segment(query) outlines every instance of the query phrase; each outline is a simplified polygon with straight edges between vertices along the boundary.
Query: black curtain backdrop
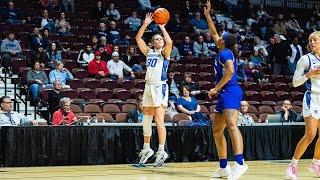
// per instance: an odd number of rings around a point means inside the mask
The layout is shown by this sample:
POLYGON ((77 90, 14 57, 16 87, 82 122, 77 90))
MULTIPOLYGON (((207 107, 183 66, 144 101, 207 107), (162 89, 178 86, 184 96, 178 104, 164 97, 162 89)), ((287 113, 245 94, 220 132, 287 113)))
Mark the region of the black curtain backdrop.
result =
MULTIPOLYGON (((60 127, 1 127, 1 155, 3 160, 4 166, 40 166, 63 165, 79 165, 136 163, 138 159, 138 155, 143 145, 143 140, 142 127, 104 127, 100 126, 92 127, 88 126, 60 127)), ((246 160, 261 160, 284 159, 291 159, 296 145, 304 133, 304 126, 248 126, 246 127, 240 127, 244 141, 244 156, 246 160)), ((211 127, 179 127, 167 127, 167 139, 166 150, 170 156, 168 161, 179 162, 187 160, 189 161, 218 160, 217 152, 213 138, 211 127)), ((153 133, 150 147, 156 151, 158 147, 157 132, 156 128, 153 128, 153 133)), ((231 141, 226 130, 228 149, 228 158, 233 161, 233 154, 231 141)), ((304 156, 304 158, 312 158, 315 140, 310 146, 304 156)))

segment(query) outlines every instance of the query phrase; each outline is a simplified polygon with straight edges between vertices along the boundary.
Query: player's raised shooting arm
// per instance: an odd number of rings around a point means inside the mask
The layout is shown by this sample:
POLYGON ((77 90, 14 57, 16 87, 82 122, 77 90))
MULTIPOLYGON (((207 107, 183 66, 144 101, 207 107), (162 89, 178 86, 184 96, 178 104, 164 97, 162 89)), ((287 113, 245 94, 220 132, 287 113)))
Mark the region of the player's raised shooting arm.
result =
POLYGON ((163 53, 166 59, 170 59, 170 55, 172 50, 172 44, 173 46, 172 40, 164 26, 165 25, 158 25, 161 30, 162 31, 165 43, 165 47, 164 48, 163 53))
POLYGON ((151 13, 147 13, 145 17, 144 23, 143 24, 140 28, 136 36, 136 38, 135 38, 139 48, 142 53, 146 56, 149 49, 149 47, 147 46, 145 42, 142 38, 143 35, 145 31, 148 26, 153 20, 152 18, 153 14, 151 13))

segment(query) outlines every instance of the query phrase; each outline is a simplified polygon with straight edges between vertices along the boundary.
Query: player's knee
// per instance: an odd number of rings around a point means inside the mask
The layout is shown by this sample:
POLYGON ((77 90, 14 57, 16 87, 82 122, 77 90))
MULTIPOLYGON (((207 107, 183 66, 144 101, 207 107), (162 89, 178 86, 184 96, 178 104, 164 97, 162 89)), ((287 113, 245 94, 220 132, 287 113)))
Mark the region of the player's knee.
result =
POLYGON ((315 137, 317 132, 315 131, 309 131, 305 133, 305 138, 307 141, 312 142, 315 137))
POLYGON ((144 136, 151 136, 152 134, 152 127, 151 127, 153 116, 145 115, 144 114, 142 122, 143 128, 143 132, 144 136))

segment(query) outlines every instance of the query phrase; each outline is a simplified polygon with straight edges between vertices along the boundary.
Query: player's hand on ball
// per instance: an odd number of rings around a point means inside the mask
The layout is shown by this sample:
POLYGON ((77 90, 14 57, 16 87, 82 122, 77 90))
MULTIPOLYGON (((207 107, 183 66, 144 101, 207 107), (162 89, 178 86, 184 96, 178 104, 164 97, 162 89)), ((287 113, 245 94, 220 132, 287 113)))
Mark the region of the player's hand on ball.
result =
POLYGON ((156 24, 161 28, 165 28, 163 27, 167 24, 156 24))
POLYGON ((210 99, 219 92, 217 91, 219 90, 217 90, 214 88, 210 90, 208 94, 208 95, 210 99))
POLYGON ((210 14, 211 6, 210 0, 207 0, 206 5, 208 7, 204 7, 204 13, 205 15, 209 15, 210 14))
POLYGON ((144 24, 148 24, 148 25, 153 21, 152 17, 153 19, 153 14, 149 12, 149 13, 146 14, 144 24))

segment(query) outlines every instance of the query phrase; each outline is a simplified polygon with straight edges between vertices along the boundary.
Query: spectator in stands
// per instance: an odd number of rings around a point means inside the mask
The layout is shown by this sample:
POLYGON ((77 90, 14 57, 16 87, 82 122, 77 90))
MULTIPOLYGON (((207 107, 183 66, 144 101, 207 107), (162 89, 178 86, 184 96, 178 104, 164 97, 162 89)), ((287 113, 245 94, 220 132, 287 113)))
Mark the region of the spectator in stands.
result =
POLYGON ((246 25, 245 27, 245 31, 243 33, 239 33, 241 34, 240 39, 240 44, 238 45, 241 45, 241 49, 243 50, 247 50, 251 49, 249 47, 249 45, 253 43, 255 34, 251 31, 252 29, 251 27, 246 25))
POLYGON ((43 39, 42 35, 41 35, 38 27, 35 27, 32 34, 31 33, 30 40, 30 48, 33 50, 37 50, 37 47, 40 45, 38 44, 42 44, 43 46, 44 41, 43 43, 43 39))
POLYGON ((138 1, 140 5, 140 10, 144 10, 142 11, 147 10, 152 10, 152 11, 158 8, 159 7, 161 6, 152 6, 150 0, 138 0, 138 1))
POLYGON ((299 44, 299 41, 297 37, 294 37, 292 40, 292 44, 290 46, 292 50, 292 52, 289 62, 289 67, 292 73, 294 74, 294 72, 295 72, 298 60, 300 59, 303 54, 302 48, 299 44))
MULTIPOLYGON (((61 92, 62 86, 62 84, 60 80, 54 80, 53 84, 53 88, 52 90, 48 92, 48 102, 50 115, 53 115, 54 112, 59 109, 59 104, 61 98, 65 97, 65 96, 63 92, 61 92)), ((51 120, 50 118, 50 120, 49 123, 51 120)))
POLYGON ((49 80, 51 84, 56 80, 60 80, 61 83, 63 88, 71 88, 69 87, 71 86, 67 85, 67 81, 73 79, 73 75, 70 73, 68 69, 64 68, 64 64, 61 62, 57 62, 56 67, 56 69, 51 71, 49 74, 49 80))
POLYGON ((39 44, 37 48, 36 47, 36 52, 35 50, 32 54, 31 64, 34 64, 37 60, 40 64, 41 69, 42 68, 45 67, 46 59, 46 52, 45 52, 43 47, 42 44, 39 44))
POLYGON ((244 65, 245 64, 241 63, 240 59, 237 59, 238 68, 237 69, 237 81, 243 83, 247 81, 247 77, 246 75, 243 67, 244 65))
POLYGON ((170 62, 174 62, 175 63, 180 61, 181 57, 177 48, 178 47, 172 46, 172 50, 170 54, 170 62))
POLYGON ((320 21, 316 21, 316 20, 312 15, 309 20, 306 24, 306 29, 307 29, 309 33, 316 31, 319 31, 320 29, 320 21))
POLYGON ((110 47, 109 46, 105 46, 101 44, 99 47, 98 51, 100 52, 101 60, 106 62, 107 64, 108 59, 112 58, 111 57, 111 54, 107 54, 106 52, 110 53, 109 52, 110 47))
POLYGON ((250 58, 250 62, 252 62, 254 66, 258 69, 261 69, 262 67, 261 60, 258 55, 259 55, 258 51, 254 50, 254 52, 253 50, 250 58))
POLYGON ((296 122, 298 117, 298 115, 292 108, 292 102, 290 100, 287 100, 283 101, 283 104, 280 111, 277 111, 276 114, 281 114, 281 122, 296 122))
POLYGON ((259 21, 259 18, 255 15, 257 14, 252 13, 251 15, 247 20, 247 25, 251 27, 257 25, 259 21))
POLYGON ((264 14, 266 17, 270 19, 274 19, 272 16, 268 15, 266 11, 264 9, 264 5, 262 4, 260 4, 259 9, 257 12, 257 16, 258 16, 260 20, 264 14))
POLYGON ((225 22, 221 22, 220 25, 220 30, 222 33, 220 36, 226 33, 228 33, 227 26, 226 28, 226 23, 225 22))
POLYGON ((30 125, 37 126, 38 124, 38 122, 27 117, 22 114, 19 113, 11 110, 12 106, 12 102, 10 97, 8 96, 2 96, 0 99, 1 110, 0 111, 0 127, 3 126, 21 126, 30 125))
POLYGON ((169 74, 169 78, 167 83, 169 88, 169 98, 170 98, 176 102, 180 97, 180 90, 179 92, 180 86, 179 82, 177 82, 174 78, 174 72, 170 72, 169 74))
MULTIPOLYGON (((45 87, 46 87, 46 84, 48 84, 48 78, 46 74, 43 70, 40 69, 40 62, 36 61, 35 62, 33 68, 34 66, 34 68, 28 71, 27 75, 27 79, 29 90, 31 91, 32 95, 32 101, 34 102, 36 101, 36 97, 38 96, 40 88, 45 87)), ((52 87, 51 85, 50 87, 52 87)))
POLYGON ((59 0, 40 0, 40 3, 43 8, 44 9, 48 9, 50 12, 51 14, 53 11, 53 9, 59 6, 59 0))
POLYGON ((271 54, 270 56, 271 60, 274 59, 274 63, 273 74, 276 75, 280 75, 282 70, 286 74, 292 74, 292 73, 288 67, 288 62, 292 53, 292 51, 290 45, 286 42, 281 40, 285 40, 285 38, 284 37, 279 35, 280 34, 275 34, 274 36, 275 40, 275 44, 273 45, 271 54))
POLYGON ((182 112, 190 116, 190 119, 195 120, 199 120, 199 119, 207 121, 207 117, 206 117, 200 112, 201 110, 201 108, 199 104, 195 98, 191 96, 190 95, 191 90, 189 86, 183 86, 182 89, 182 95, 177 101, 177 108, 182 112))
POLYGON ((44 28, 49 29, 47 30, 51 33, 55 33, 56 32, 55 23, 54 24, 53 19, 50 19, 49 16, 48 10, 43 10, 43 16, 41 18, 41 28, 44 29, 44 28))
POLYGON ((205 35, 205 39, 204 41, 206 44, 208 48, 208 53, 209 57, 213 57, 215 55, 219 53, 219 49, 216 46, 216 45, 211 36, 210 33, 206 33, 205 35))
POLYGON ((264 55, 268 56, 268 52, 265 47, 265 46, 261 44, 261 41, 259 37, 255 36, 254 39, 253 43, 254 47, 253 49, 256 51, 260 50, 258 49, 263 49, 263 51, 264 55))
POLYGON ((53 117, 52 124, 53 126, 64 125, 70 125, 74 122, 78 120, 77 119, 73 113, 70 108, 71 103, 71 99, 67 97, 63 97, 59 102, 59 106, 60 108, 56 111, 54 112, 53 117))
POLYGON ((135 102, 136 108, 130 110, 126 113, 126 117, 125 119, 127 123, 141 123, 143 118, 143 110, 142 101, 143 101, 142 97, 138 97, 135 102))
POLYGON ((232 27, 230 31, 230 33, 235 34, 236 35, 238 40, 240 39, 240 36, 238 28, 238 24, 234 23, 232 23, 232 27))
POLYGON ((185 18, 189 19, 189 20, 193 18, 193 16, 194 8, 191 6, 189 1, 185 1, 185 3, 183 7, 182 7, 180 12, 183 14, 181 14, 183 18, 185 18))
POLYGON ((266 53, 264 52, 263 48, 260 48, 258 51, 258 57, 260 62, 263 67, 268 67, 270 69, 272 68, 271 63, 268 56, 264 54, 266 53))
POLYGON ((101 53, 101 59, 105 61, 106 63, 108 60, 109 58, 110 60, 111 54, 113 51, 113 46, 107 43, 107 38, 104 36, 103 35, 100 39, 100 44, 101 42, 99 49, 99 50, 101 53), (102 46, 103 50, 101 52, 101 48, 102 46))
POLYGON ((262 17, 263 18, 259 19, 258 23, 258 27, 261 34, 261 38, 264 39, 268 38, 266 37, 268 33, 272 30, 273 26, 274 26, 271 20, 267 18, 267 16, 266 15, 262 15, 262 17))
POLYGON ((43 42, 43 46, 46 50, 50 49, 50 46, 48 46, 52 44, 50 43, 54 43, 52 42, 56 43, 56 45, 57 49, 62 51, 65 52, 70 50, 70 48, 65 49, 62 45, 59 40, 55 40, 51 37, 53 36, 50 36, 49 31, 46 27, 44 30, 43 28, 43 35, 42 33, 43 42))
POLYGON ((62 0, 62 4, 64 9, 64 12, 70 12, 74 13, 75 11, 75 9, 74 0, 62 0))
POLYGON ((92 52, 95 52, 99 50, 99 40, 97 36, 95 35, 93 35, 91 39, 91 42, 92 52))
POLYGON ((99 25, 99 28, 97 34, 97 38, 99 39, 103 36, 107 38, 108 36, 108 31, 106 27, 105 23, 101 22, 99 25))
POLYGON ((200 14, 202 19, 206 18, 204 16, 204 10, 202 4, 202 2, 200 1, 196 1, 195 5, 196 3, 196 5, 194 9, 195 14, 197 12, 201 13, 200 14))
POLYGON ((208 25, 206 21, 202 19, 201 18, 201 14, 198 12, 195 13, 195 18, 193 18, 193 19, 189 21, 189 24, 193 26, 196 34, 204 34, 209 33, 208 25))
POLYGON ((203 37, 204 36, 200 35, 199 34, 198 39, 196 42, 195 41, 193 46, 194 56, 197 57, 202 56, 209 57, 207 44, 204 42, 203 37))
POLYGON ((172 120, 174 116, 174 115, 178 114, 178 113, 177 109, 175 105, 176 100, 175 96, 173 99, 172 95, 170 98, 169 96, 168 102, 168 106, 165 111, 165 114, 169 115, 172 120))
POLYGON ((275 43, 275 38, 271 37, 269 40, 269 44, 266 46, 266 50, 267 50, 269 56, 272 52, 272 48, 275 43))
POLYGON ((53 69, 56 67, 57 63, 57 62, 61 62, 62 60, 61 52, 58 50, 57 49, 57 44, 54 42, 53 41, 50 45, 50 47, 47 52, 46 55, 46 63, 48 66, 49 67, 53 69))
POLYGON ((108 17, 108 21, 118 21, 121 17, 121 16, 118 10, 116 9, 115 8, 113 3, 112 2, 109 6, 109 7, 106 11, 106 16, 108 17))
POLYGON ((67 35, 71 34, 70 29, 71 31, 71 27, 69 23, 66 19, 65 13, 64 12, 60 12, 60 16, 59 19, 56 19, 55 24, 55 26, 58 34, 59 33, 61 35, 67 35))
POLYGON ((283 16, 282 14, 278 14, 276 23, 275 24, 273 28, 274 33, 277 34, 283 35, 287 35, 286 26, 285 28, 283 16))
POLYGON ((138 61, 137 56, 137 50, 135 46, 129 46, 127 49, 126 53, 123 59, 123 62, 130 67, 133 71, 137 72, 142 71, 142 68, 138 61))
MULTIPOLYGON (((200 88, 198 84, 197 83, 192 81, 191 74, 187 74, 187 72, 184 76, 184 82, 183 80, 180 84, 180 87, 187 86, 190 88, 190 92, 191 96, 195 97, 197 99, 202 99, 200 100, 206 99, 206 95, 202 93, 200 88)), ((181 93, 183 90, 184 89, 181 89, 181 93)))
POLYGON ((286 28, 291 32, 295 32, 295 33, 299 32, 304 33, 304 31, 300 26, 298 22, 295 17, 295 14, 290 14, 290 17, 285 23, 286 28))
POLYGON ((184 25, 180 19, 180 18, 179 14, 175 13, 174 16, 174 18, 173 19, 169 21, 168 26, 168 30, 172 31, 173 32, 180 32, 184 31, 184 25))
POLYGON ((252 62, 249 62, 247 68, 244 68, 244 70, 248 79, 253 78, 254 82, 258 83, 263 82, 269 82, 268 80, 264 78, 264 73, 263 75, 262 71, 257 69, 252 62))
POLYGON ((125 20, 124 19, 124 24, 128 25, 129 28, 133 31, 138 31, 141 26, 141 19, 137 17, 137 12, 135 11, 133 11, 131 16, 129 17, 125 20))
POLYGON ((181 42, 178 49, 179 49, 179 53, 183 56, 192 56, 194 54, 193 49, 193 44, 190 40, 190 37, 189 36, 185 36, 184 41, 181 42))
POLYGON ((119 60, 119 53, 115 52, 113 52, 112 55, 112 59, 107 62, 107 66, 109 71, 110 77, 110 78, 115 80, 120 79, 134 79, 135 77, 134 71, 127 65, 123 62, 124 61, 119 60), (124 73, 123 70, 125 70, 131 73, 131 76, 127 77, 124 77, 124 73))
POLYGON ((108 76, 109 72, 109 70, 105 61, 101 60, 101 53, 100 51, 96 51, 95 53, 95 57, 88 65, 88 70, 89 76, 98 79, 100 79, 108 76))
MULTIPOLYGON (((112 51, 113 52, 118 52, 120 56, 121 57, 122 57, 122 54, 121 54, 119 46, 115 46, 117 45, 113 46, 112 51)), ((121 59, 122 58, 120 58, 120 59, 121 59)))
POLYGON ((87 46, 86 44, 85 50, 81 49, 81 50, 78 57, 77 61, 80 65, 80 67, 87 67, 90 62, 94 59, 94 54, 92 50, 92 47, 88 44, 87 46))
POLYGON ((8 4, 8 8, 5 9, 3 13, 2 11, 3 19, 6 23, 13 24, 23 24, 27 21, 21 19, 21 15, 19 11, 14 8, 14 3, 11 1, 9 1, 8 4))
POLYGON ((252 117, 251 115, 247 114, 248 108, 249 107, 249 103, 246 101, 241 101, 239 116, 238 121, 238 126, 245 126, 254 124, 255 122, 252 117))
POLYGON ((109 18, 105 17, 105 11, 106 11, 102 4, 102 1, 97 1, 97 3, 96 7, 94 7, 91 11, 91 18, 94 20, 102 21, 102 22, 106 23, 108 19, 109 18))
POLYGON ((109 42, 110 42, 115 45, 125 45, 129 46, 129 41, 127 40, 131 38, 127 35, 126 35, 124 39, 121 38, 122 36, 121 32, 117 29, 116 24, 116 22, 115 21, 111 21, 110 24, 108 31, 108 38, 109 42))
POLYGON ((11 58, 14 57, 24 58, 25 59, 26 57, 22 55, 22 50, 20 44, 15 38, 15 36, 13 32, 9 32, 6 39, 3 40, 1 44, 2 63, 2 66, 9 69, 11 72, 12 64, 11 58))

